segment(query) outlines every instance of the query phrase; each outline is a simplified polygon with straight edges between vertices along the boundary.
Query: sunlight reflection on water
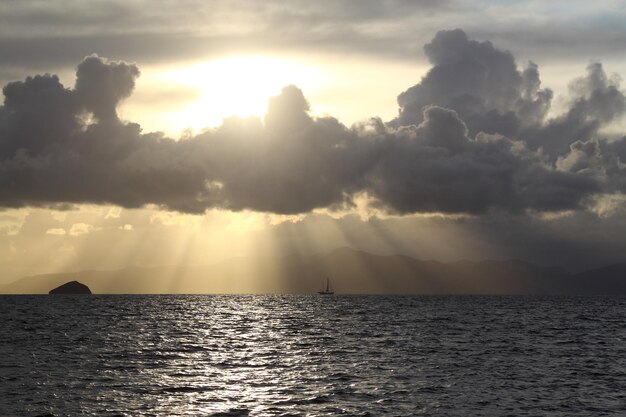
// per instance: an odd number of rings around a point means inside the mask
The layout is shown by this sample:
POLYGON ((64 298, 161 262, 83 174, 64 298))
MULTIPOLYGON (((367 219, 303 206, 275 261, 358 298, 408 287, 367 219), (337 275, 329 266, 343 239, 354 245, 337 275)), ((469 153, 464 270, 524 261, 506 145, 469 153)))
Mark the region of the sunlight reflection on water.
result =
POLYGON ((3 324, 0 334, 0 415, 244 415, 265 416, 288 415, 545 415, 622 415, 626 409, 626 327, 623 320, 626 300, 621 298, 468 297, 245 296, 1 296, 0 315, 3 324))

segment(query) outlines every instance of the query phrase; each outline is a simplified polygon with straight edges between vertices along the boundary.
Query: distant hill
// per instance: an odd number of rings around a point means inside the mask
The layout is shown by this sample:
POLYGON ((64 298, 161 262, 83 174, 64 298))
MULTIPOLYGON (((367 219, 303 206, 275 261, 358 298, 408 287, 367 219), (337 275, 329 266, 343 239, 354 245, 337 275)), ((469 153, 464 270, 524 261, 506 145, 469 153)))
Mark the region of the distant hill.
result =
POLYGON ((68 281, 79 281, 87 285, 95 294, 118 293, 132 294, 151 293, 314 293, 319 290, 328 275, 337 293, 382 294, 626 294, 626 264, 613 265, 573 275, 560 268, 543 267, 519 260, 474 262, 464 261, 446 263, 420 260, 402 255, 382 256, 347 248, 340 248, 327 253, 304 257, 293 255, 282 257, 235 258, 207 266, 193 266, 133 267, 111 271, 86 271, 39 275, 23 278, 0 289, 4 294, 43 294, 68 281))

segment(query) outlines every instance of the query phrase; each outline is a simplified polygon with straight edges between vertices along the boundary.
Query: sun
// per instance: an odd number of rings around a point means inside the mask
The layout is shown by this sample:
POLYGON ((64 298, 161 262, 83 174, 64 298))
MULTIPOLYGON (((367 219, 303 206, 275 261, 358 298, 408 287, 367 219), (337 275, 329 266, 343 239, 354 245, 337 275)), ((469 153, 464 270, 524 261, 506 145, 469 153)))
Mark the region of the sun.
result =
POLYGON ((161 76, 165 82, 177 85, 182 89, 194 89, 197 93, 197 99, 180 106, 167 115, 168 129, 179 130, 190 128, 194 130, 219 125, 226 116, 263 116, 266 110, 268 98, 279 93, 282 87, 293 83, 307 92, 317 90, 324 81, 323 73, 321 69, 293 60, 281 59, 265 56, 235 56, 196 64, 168 71, 161 76))

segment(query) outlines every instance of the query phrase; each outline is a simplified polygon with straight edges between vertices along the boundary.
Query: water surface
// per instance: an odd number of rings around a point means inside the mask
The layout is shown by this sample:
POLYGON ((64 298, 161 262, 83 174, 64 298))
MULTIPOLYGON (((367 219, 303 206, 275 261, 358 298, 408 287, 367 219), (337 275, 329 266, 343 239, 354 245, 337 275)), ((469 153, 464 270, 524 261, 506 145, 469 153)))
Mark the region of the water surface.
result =
POLYGON ((282 296, 0 296, 0 415, 23 416, 52 415, 125 415, 297 416, 301 415, 412 416, 622 416, 626 414, 626 297, 516 297, 282 296))

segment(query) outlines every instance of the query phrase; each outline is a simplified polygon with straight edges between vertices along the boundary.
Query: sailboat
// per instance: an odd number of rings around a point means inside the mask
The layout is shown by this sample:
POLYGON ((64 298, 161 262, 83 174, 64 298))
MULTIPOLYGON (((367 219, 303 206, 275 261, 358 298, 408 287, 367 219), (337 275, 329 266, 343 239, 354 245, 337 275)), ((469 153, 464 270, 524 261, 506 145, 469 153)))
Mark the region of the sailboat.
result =
POLYGON ((333 295, 334 293, 330 285, 330 281, 328 277, 327 277, 325 289, 318 291, 318 294, 323 295, 333 295))

